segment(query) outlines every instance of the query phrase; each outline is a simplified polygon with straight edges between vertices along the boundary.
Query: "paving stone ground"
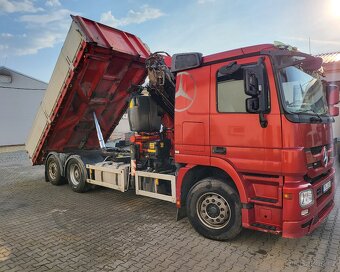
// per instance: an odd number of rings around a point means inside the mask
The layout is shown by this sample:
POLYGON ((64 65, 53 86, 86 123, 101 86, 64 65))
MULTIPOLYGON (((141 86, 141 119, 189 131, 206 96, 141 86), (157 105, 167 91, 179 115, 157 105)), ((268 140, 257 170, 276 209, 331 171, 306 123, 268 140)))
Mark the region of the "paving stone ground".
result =
POLYGON ((222 242, 212 241, 202 237, 193 230, 187 219, 175 222, 176 209, 173 204, 135 195, 133 192, 123 193, 107 189, 96 189, 84 194, 73 193, 67 185, 55 187, 44 181, 43 166, 32 167, 25 152, 0 153, 0 271, 166 271, 327 271, 340 271, 340 201, 339 168, 335 208, 325 223, 310 235, 299 239, 286 239, 273 235, 244 229, 238 239, 230 242, 222 242))

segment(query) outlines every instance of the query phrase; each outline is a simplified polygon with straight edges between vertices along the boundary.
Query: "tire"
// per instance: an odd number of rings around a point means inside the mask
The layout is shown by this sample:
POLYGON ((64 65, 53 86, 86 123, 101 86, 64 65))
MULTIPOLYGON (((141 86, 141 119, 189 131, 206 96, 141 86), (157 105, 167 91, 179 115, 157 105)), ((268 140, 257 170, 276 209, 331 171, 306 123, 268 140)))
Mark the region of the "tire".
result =
POLYGON ((60 185, 65 184, 65 180, 61 173, 62 165, 61 167, 60 162, 58 159, 56 155, 53 154, 49 156, 46 162, 45 169, 45 179, 53 185, 59 186, 60 185))
POLYGON ((189 192, 187 197, 186 204, 187 215, 190 222, 196 231, 202 235, 210 239, 223 241, 233 239, 241 232, 242 227, 241 203, 237 191, 229 185, 217 179, 211 178, 205 178, 194 185, 189 192))
POLYGON ((80 193, 86 192, 89 188, 89 185, 86 181, 87 174, 86 173, 86 169, 84 164, 82 160, 78 157, 74 157, 70 158, 67 164, 67 170, 66 168, 67 175, 67 179, 70 186, 73 191, 80 193))

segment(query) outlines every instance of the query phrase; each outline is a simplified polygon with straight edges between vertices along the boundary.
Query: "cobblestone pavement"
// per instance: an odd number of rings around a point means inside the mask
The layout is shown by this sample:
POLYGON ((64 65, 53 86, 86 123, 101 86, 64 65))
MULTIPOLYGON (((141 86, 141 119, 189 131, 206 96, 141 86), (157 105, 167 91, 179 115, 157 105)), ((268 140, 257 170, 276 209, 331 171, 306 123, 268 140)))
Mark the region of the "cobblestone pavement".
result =
POLYGON ((247 230, 243 230, 239 238, 231 242, 217 242, 206 239, 196 234, 186 218, 176 223, 175 218, 176 210, 173 204, 134 195, 134 192, 124 193, 106 189, 96 189, 84 194, 73 193, 67 185, 56 187, 44 181, 43 167, 32 167, 24 152, 0 153, 0 271, 168 271, 321 271, 340 271, 340 199, 340 187, 338 182, 336 198, 336 207, 325 223, 318 228, 312 235, 299 239, 284 239, 278 236, 247 230))

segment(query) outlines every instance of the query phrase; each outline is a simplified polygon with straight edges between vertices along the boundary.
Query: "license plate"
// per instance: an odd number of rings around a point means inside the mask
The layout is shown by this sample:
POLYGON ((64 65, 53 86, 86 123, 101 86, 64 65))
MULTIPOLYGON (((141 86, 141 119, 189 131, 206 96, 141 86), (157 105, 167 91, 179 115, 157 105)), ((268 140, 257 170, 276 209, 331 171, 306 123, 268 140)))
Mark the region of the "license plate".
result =
POLYGON ((323 191, 324 193, 330 189, 331 187, 331 181, 326 182, 323 186, 323 191))

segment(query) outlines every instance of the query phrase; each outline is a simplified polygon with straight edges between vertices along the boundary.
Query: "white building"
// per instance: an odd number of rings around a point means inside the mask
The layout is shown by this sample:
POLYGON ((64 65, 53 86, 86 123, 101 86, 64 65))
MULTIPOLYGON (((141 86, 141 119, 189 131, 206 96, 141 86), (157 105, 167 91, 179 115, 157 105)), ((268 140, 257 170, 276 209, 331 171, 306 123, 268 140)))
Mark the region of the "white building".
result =
POLYGON ((114 130, 111 136, 110 135, 110 140, 113 141, 120 139, 121 140, 128 140, 131 134, 131 132, 129 124, 127 112, 122 117, 119 123, 114 130))
POLYGON ((41 81, 28 76, 5 67, 0 67, 0 146, 22 145, 25 143, 27 136, 32 124, 39 105, 40 105, 43 96, 47 87, 47 83, 41 81))

